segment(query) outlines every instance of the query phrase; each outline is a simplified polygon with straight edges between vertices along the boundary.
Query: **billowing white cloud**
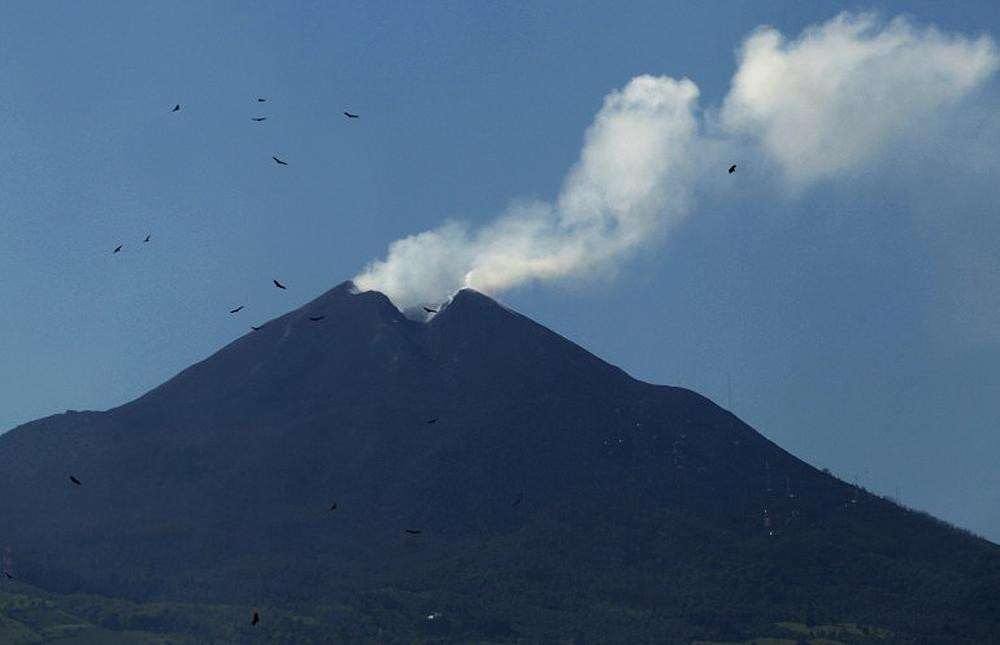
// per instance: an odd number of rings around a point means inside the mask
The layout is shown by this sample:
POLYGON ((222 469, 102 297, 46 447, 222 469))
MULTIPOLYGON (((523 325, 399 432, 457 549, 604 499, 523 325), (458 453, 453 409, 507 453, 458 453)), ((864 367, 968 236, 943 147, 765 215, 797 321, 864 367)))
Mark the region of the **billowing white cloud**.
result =
POLYGON ((936 110, 961 100, 998 69, 996 44, 986 36, 975 39, 941 33, 933 27, 918 27, 903 17, 885 24, 874 13, 843 14, 821 25, 808 28, 795 41, 787 42, 774 28, 761 28, 745 40, 739 52, 739 65, 721 113, 723 128, 729 133, 757 143, 779 163, 792 187, 800 187, 812 180, 837 174, 864 162, 898 138, 917 134, 927 119, 934 118, 936 110))
POLYGON ((387 258, 370 264, 354 281, 359 288, 383 291, 401 308, 442 301, 459 289, 467 286, 491 294, 531 280, 543 280, 587 273, 622 257, 643 240, 676 224, 685 212, 688 200, 691 149, 697 126, 695 108, 699 90, 691 81, 641 75, 607 97, 587 133, 579 162, 571 170, 556 203, 531 202, 515 204, 493 222, 474 232, 456 222, 391 243, 387 258))
POLYGON ((718 179, 720 163, 762 154, 777 164, 788 187, 804 190, 813 181, 857 169, 902 139, 915 137, 947 107, 954 107, 989 78, 1000 64, 995 43, 986 36, 974 39, 917 26, 900 17, 885 24, 873 14, 842 14, 819 26, 810 27, 790 43, 772 28, 759 28, 744 41, 730 92, 706 124, 699 118, 697 85, 687 79, 641 76, 608 95, 586 134, 580 157, 554 202, 515 203, 491 223, 477 229, 455 222, 393 242, 385 259, 371 263, 353 280, 359 288, 383 291, 402 309, 444 301, 463 286, 494 294, 529 281, 585 276, 595 271, 613 269, 639 246, 667 234, 691 211, 696 186, 703 177, 718 179))

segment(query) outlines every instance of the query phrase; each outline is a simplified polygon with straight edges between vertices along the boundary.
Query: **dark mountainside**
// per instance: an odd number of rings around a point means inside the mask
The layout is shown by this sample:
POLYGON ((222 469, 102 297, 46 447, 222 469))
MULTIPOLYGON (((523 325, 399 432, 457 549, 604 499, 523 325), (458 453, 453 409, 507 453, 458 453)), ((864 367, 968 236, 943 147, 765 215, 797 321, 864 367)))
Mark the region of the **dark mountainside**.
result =
MULTIPOLYGON (((69 412, 28 423, 0 436, 0 511, 18 580, 58 594, 85 593, 149 602, 161 600, 271 607, 306 616, 311 630, 298 635, 290 621, 283 641, 268 623, 236 640, 269 635, 267 642, 415 641, 466 642, 686 642, 693 638, 743 640, 785 621, 808 624, 858 623, 857 635, 841 634, 841 642, 913 642, 918 635, 931 642, 975 642, 1000 637, 1000 547, 853 487, 798 460, 707 399, 685 389, 641 383, 552 332, 474 291, 462 291, 428 323, 410 321, 380 292, 355 293, 346 282, 306 305, 249 333, 131 403, 105 412, 69 412)), ((165 632, 198 631, 177 612, 153 625, 165 632)))

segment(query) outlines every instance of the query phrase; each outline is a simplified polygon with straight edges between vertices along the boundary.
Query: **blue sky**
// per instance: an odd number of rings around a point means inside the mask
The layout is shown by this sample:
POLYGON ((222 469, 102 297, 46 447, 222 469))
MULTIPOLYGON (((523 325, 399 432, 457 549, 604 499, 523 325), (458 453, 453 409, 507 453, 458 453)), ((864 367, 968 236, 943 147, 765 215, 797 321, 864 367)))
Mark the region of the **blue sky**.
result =
MULTIPOLYGON (((556 201, 606 96, 643 74, 691 79, 699 88, 697 119, 705 131, 730 92, 741 42, 760 25, 770 25, 790 39, 844 11, 877 11, 886 21, 904 12, 919 31, 932 24, 945 34, 1000 37, 1000 12, 993 3, 883 3, 874 5, 801 3, 426 3, 24 3, 0 7, 0 414, 0 429, 67 409, 104 409, 128 401, 262 322, 359 273, 395 240, 457 220, 484 227, 517 200, 556 201), (290 286, 286 293, 270 287, 272 277, 290 286), (363 115, 347 121, 343 109, 363 115)), ((691 387, 733 410, 773 440, 809 462, 1000 541, 1000 472, 995 467, 1000 409, 1000 232, 995 211, 999 88, 995 73, 963 97, 908 121, 865 162, 796 188, 787 181, 788 170, 756 148, 705 140, 739 165, 737 174, 698 180, 687 213, 670 231, 585 275, 528 281, 496 294, 503 301, 643 380, 691 387)), ((832 163, 822 149, 816 167, 832 163)))

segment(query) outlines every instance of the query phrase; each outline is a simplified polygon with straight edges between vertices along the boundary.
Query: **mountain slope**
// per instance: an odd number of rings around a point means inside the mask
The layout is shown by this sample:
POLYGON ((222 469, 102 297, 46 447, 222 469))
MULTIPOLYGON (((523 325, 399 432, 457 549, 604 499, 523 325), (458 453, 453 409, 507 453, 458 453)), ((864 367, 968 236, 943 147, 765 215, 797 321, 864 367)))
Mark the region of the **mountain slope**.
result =
MULTIPOLYGON (((688 390, 640 383, 565 339, 473 291, 463 291, 427 324, 406 319, 382 293, 359 293, 347 282, 240 339, 129 404, 104 412, 70 412, 23 425, 0 437, 0 515, 21 578, 53 591, 228 602, 313 603, 402 584, 417 599, 447 601, 453 614, 467 618, 447 628, 452 636, 492 629, 504 638, 515 611, 532 625, 587 624, 586 613, 604 616, 585 633, 626 629, 592 607, 609 601, 647 612, 646 631, 680 629, 678 619, 712 636, 763 620, 800 619, 818 611, 830 621, 847 619, 942 635, 957 625, 971 634, 987 634, 1000 624, 1000 548, 846 485, 796 459, 708 400, 688 390)), ((417 615, 426 608, 396 598, 385 615, 417 615)))

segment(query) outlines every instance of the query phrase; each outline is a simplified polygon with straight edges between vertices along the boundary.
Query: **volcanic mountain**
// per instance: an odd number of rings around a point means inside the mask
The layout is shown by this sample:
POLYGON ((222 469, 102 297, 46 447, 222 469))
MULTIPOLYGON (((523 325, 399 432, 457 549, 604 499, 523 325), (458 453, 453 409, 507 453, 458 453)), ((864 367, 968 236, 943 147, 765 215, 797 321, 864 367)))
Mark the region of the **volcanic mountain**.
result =
POLYGON ((741 637, 760 625, 788 621, 875 625, 900 635, 935 634, 951 642, 995 634, 1000 627, 1000 547, 835 479, 800 461, 712 402, 686 389, 641 383, 571 342, 475 291, 463 290, 426 323, 408 319, 380 292, 362 292, 345 282, 297 310, 270 321, 130 403, 104 412, 69 412, 28 423, 0 436, 0 536, 14 555, 19 579, 57 593, 85 592, 148 601, 232 602, 351 607, 353 620, 378 627, 378 640, 429 638, 492 641, 665 642, 700 637, 741 637))

